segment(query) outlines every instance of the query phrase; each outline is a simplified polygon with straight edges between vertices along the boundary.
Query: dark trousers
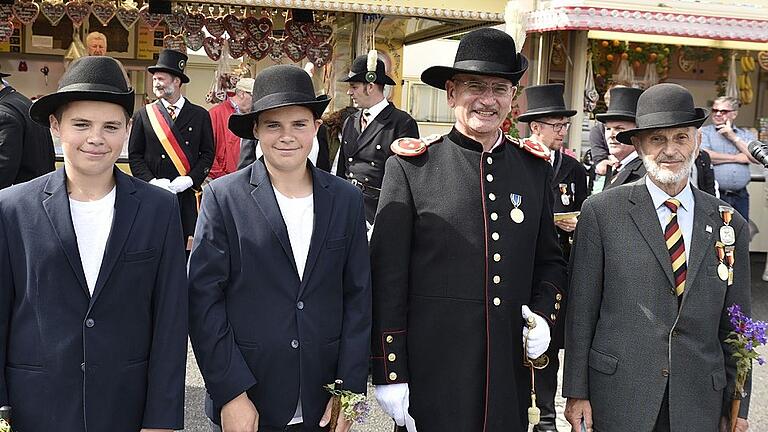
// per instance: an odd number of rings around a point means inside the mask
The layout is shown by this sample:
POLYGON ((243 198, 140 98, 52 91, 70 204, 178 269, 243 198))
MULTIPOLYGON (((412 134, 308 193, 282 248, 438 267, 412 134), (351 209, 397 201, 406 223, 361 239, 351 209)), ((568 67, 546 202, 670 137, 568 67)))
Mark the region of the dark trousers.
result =
POLYGON ((537 370, 535 374, 535 389, 537 397, 537 405, 541 412, 541 419, 539 424, 533 427, 533 432, 557 432, 556 425, 556 420, 555 397, 558 385, 558 371, 560 366, 559 357, 559 347, 555 344, 551 344, 546 353, 549 359, 549 365, 545 368, 541 370, 537 370))
POLYGON ((720 189, 720 199, 721 199, 733 207, 743 217, 749 222, 749 194, 746 188, 737 190, 732 191, 720 189))

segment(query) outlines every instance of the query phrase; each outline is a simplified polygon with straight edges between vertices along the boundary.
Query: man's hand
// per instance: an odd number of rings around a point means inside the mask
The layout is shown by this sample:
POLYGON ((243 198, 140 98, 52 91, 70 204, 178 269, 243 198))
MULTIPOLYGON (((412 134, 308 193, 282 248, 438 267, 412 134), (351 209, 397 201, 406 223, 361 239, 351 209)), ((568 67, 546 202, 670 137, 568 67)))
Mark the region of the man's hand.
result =
MULTIPOLYGON (((338 417, 336 428, 328 432, 348 432, 351 428, 352 422, 345 418, 346 417, 341 412, 338 417)), ((329 424, 331 417, 333 402, 333 397, 329 399, 325 412, 320 421, 319 424, 320 427, 325 428, 329 424)))
POLYGON ((223 406, 221 410, 221 422, 222 432, 258 432, 259 413, 256 408, 250 400, 245 392, 239 395, 223 406))
POLYGON ((180 193, 183 192, 192 186, 193 184, 191 177, 187 176, 178 176, 174 180, 170 182, 170 189, 176 193, 180 193))
POLYGON ((171 189, 170 185, 171 183, 172 182, 168 179, 162 178, 153 178, 153 179, 149 181, 149 184, 159 187, 165 190, 167 190, 173 193, 175 193, 175 191, 171 189))
POLYGON ((383 411, 392 418, 398 426, 405 426, 405 419, 408 414, 409 392, 409 388, 407 383, 398 383, 400 384, 379 385, 375 386, 375 396, 383 411))
POLYGON ((605 175, 607 171, 607 167, 612 164, 610 160, 608 159, 604 159, 597 164, 595 168, 595 173, 599 175, 605 175))
POLYGON ((564 413, 566 419, 571 425, 573 430, 580 432, 582 431, 581 426, 583 421, 586 426, 587 432, 592 432, 592 426, 593 426, 591 405, 589 400, 568 398, 566 402, 566 405, 564 413))
MULTIPOLYGON (((737 418, 736 425, 736 432, 747 432, 749 429, 749 423, 747 419, 737 418)), ((729 429, 730 424, 729 420, 725 417, 721 417, 720 428, 719 427, 720 432, 730 432, 730 427, 729 429)))
POLYGON ((734 155, 734 163, 747 164, 751 163, 749 158, 746 154, 742 153, 738 153, 737 155, 734 155))
POLYGON ((733 129, 731 120, 727 120, 724 124, 717 126, 716 127, 717 132, 729 140, 733 141, 738 138, 733 129))
POLYGON ((524 342, 527 335, 528 340, 527 354, 530 359, 536 359, 546 352, 549 346, 551 340, 550 329, 548 324, 544 318, 537 314, 531 311, 527 305, 522 305, 522 316, 526 323, 529 317, 533 317, 535 325, 531 330, 526 324, 523 327, 522 333, 524 342))
POLYGON ((577 218, 568 218, 570 219, 566 219, 555 221, 555 225, 559 228, 567 232, 571 232, 575 230, 578 220, 577 218))

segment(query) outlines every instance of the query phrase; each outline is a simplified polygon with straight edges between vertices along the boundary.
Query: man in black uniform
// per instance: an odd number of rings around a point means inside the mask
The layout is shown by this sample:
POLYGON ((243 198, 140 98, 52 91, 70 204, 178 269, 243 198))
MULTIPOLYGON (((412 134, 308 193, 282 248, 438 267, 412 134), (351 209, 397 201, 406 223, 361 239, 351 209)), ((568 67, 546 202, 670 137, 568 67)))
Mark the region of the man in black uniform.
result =
POLYGON ((189 82, 189 78, 183 73, 188 59, 185 54, 165 48, 160 54, 157 65, 148 67, 148 71, 153 74, 153 91, 158 101, 138 110, 133 117, 133 125, 129 140, 129 163, 133 175, 150 183, 176 193, 179 199, 184 239, 193 235, 197 216, 197 194, 211 167, 214 156, 214 138, 209 113, 203 108, 193 104, 181 95, 181 85, 189 82))
POLYGON ((374 221, 387 158, 393 154, 389 146, 395 139, 403 137, 417 137, 419 133, 416 121, 407 113, 396 108, 384 98, 384 85, 395 85, 395 81, 385 74, 385 67, 383 61, 377 58, 375 70, 368 70, 368 56, 362 54, 354 60, 348 77, 341 81, 349 83, 348 94, 361 110, 348 118, 342 129, 342 143, 337 156, 338 161, 336 171, 337 175, 351 182, 362 190, 366 209, 366 220, 371 226, 374 221))
POLYGON ((550 342, 549 331, 558 318, 566 282, 566 269, 553 224, 549 150, 533 142, 528 145, 503 135, 499 127, 510 112, 516 85, 527 68, 527 60, 515 50, 513 38, 497 29, 483 28, 465 35, 460 42, 453 67, 433 66, 421 75, 422 82, 447 91, 447 101, 457 118, 453 131, 442 137, 397 140, 392 147, 399 156, 388 160, 372 241, 373 323, 372 345, 373 375, 377 400, 398 425, 422 432, 470 431, 475 432, 527 432, 527 408, 530 402, 530 371, 523 366, 524 354, 535 359, 545 352, 550 342), (530 331, 524 325, 525 318, 537 323, 530 331), (524 334, 528 335, 527 351, 522 343, 524 334))
MULTIPOLYGON (((577 213, 587 196, 587 172, 581 163, 562 151, 563 142, 569 128, 569 118, 576 114, 576 110, 568 110, 563 100, 563 84, 547 84, 525 88, 528 110, 519 116, 518 120, 529 124, 531 132, 531 140, 547 147, 550 151, 549 161, 553 168, 553 178, 551 186, 553 199, 553 208, 557 216, 555 220, 559 242, 566 260, 569 258, 573 235, 577 222, 577 213)), ((534 432, 557 432, 556 423, 555 398, 559 365, 559 350, 564 347, 564 320, 561 316, 554 329, 550 346, 546 353, 550 361, 549 366, 537 372, 536 381, 537 389, 537 403, 541 411, 541 422, 533 428, 534 432)))
POLYGON ((646 171, 641 158, 639 158, 634 146, 619 142, 615 137, 622 131, 636 128, 635 117, 637 102, 643 90, 629 87, 614 87, 610 92, 610 103, 606 112, 596 115, 597 120, 603 123, 605 127, 605 133, 610 155, 617 160, 613 166, 609 166, 603 190, 630 183, 644 176, 646 171))

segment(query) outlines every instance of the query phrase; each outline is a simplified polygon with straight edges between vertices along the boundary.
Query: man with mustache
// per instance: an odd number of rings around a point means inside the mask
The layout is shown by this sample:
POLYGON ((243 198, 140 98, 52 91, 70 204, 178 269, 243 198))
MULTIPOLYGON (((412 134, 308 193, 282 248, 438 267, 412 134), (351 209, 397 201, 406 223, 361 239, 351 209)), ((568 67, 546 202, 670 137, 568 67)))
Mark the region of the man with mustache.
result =
MULTIPOLYGON (((637 99, 636 126, 615 135, 618 142, 634 145, 647 170, 647 176, 629 185, 609 190, 589 198, 583 205, 571 260, 571 278, 566 325, 566 353, 563 396, 568 398, 565 415, 575 430, 622 432, 651 431, 725 431, 725 418, 734 391, 736 364, 725 341, 730 330, 727 308, 738 303, 748 315, 750 310, 749 230, 746 221, 724 202, 691 186, 689 175, 700 145, 698 129, 708 116, 705 109, 694 107, 691 92, 676 84, 659 84, 648 89, 637 99)), ((748 429, 749 381, 735 429, 742 432, 748 429)))
POLYGON ((527 409, 531 402, 530 370, 523 365, 524 357, 538 358, 549 348, 550 328, 557 321, 566 286, 565 262, 558 244, 553 221, 549 151, 539 144, 506 137, 499 128, 510 111, 516 86, 527 67, 527 59, 516 51, 513 39, 501 30, 482 28, 466 34, 460 42, 453 67, 436 66, 426 69, 420 79, 429 85, 446 90, 447 101, 457 117, 454 127, 447 135, 394 141, 391 148, 399 156, 388 158, 371 244, 373 295, 372 365, 376 396, 386 413, 411 432, 481 431, 488 432, 522 432, 528 429, 527 409), (529 318, 536 325, 530 332, 524 323, 529 318))
POLYGON ((156 65, 147 68, 152 73, 153 93, 158 98, 157 102, 147 105, 135 113, 128 147, 131 172, 136 177, 177 194, 179 201, 185 241, 193 235, 198 211, 198 193, 211 168, 214 157, 214 139, 210 116, 204 108, 193 104, 181 94, 181 85, 190 82, 184 71, 188 59, 185 54, 165 48, 160 54, 156 65))

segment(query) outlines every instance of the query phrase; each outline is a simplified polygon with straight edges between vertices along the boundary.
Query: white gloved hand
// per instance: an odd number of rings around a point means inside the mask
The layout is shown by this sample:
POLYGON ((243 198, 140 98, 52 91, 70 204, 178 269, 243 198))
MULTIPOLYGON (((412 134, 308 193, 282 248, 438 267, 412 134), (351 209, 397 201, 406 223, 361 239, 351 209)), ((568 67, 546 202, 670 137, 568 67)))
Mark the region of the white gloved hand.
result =
POLYGON ((535 327, 529 330, 527 325, 523 325, 523 344, 527 335, 528 337, 528 347, 527 354, 530 359, 535 359, 539 357, 547 351, 551 340, 550 329, 549 325, 543 317, 531 311, 527 305, 522 305, 522 318, 527 321, 529 317, 533 317, 535 321, 535 327))
POLYGON ((173 193, 175 193, 175 191, 171 189, 170 185, 171 183, 172 182, 168 179, 164 178, 153 178, 153 179, 149 181, 149 184, 159 187, 165 190, 167 190, 173 193))
POLYGON ((375 386, 375 396, 383 411, 392 418, 398 426, 405 426, 406 420, 407 410, 409 402, 409 388, 407 383, 397 383, 399 384, 379 385, 375 386))
POLYGON ((183 192, 192 186, 193 184, 191 177, 187 176, 178 176, 174 180, 170 182, 170 188, 173 192, 178 193, 183 192))

